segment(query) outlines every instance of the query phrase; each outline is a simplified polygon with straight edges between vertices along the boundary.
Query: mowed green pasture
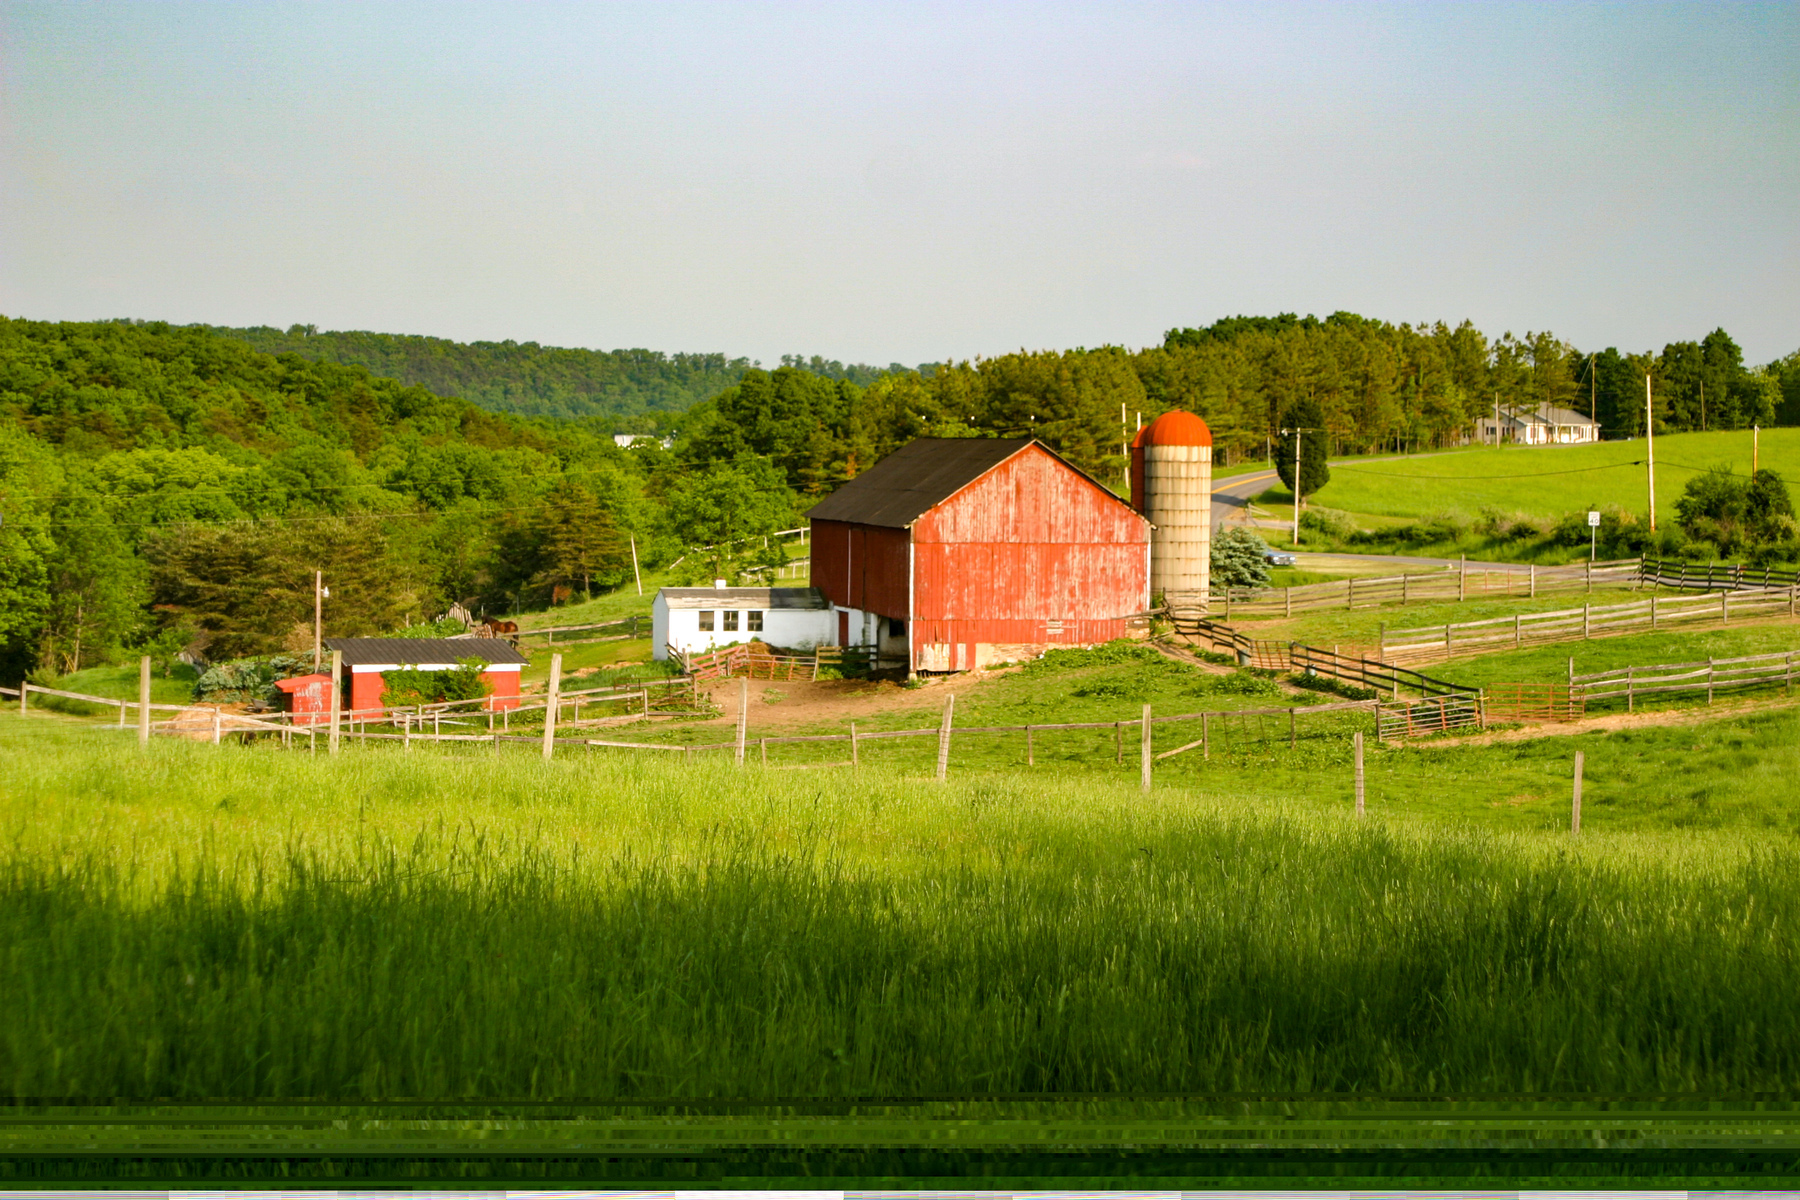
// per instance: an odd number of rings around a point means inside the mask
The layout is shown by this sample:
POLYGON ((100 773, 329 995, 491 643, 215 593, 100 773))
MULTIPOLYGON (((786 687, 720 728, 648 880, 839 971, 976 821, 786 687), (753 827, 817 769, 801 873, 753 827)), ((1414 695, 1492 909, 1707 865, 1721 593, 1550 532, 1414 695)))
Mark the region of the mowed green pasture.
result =
POLYGON ((1372 1094, 1784 1092, 1800 1077, 1799 964, 1790 934, 1800 910, 1791 790, 1799 722, 1787 711, 1679 733, 1571 740, 1555 749, 1372 750, 1369 819, 1351 817, 1337 769, 1271 762, 1140 795, 1133 776, 965 769, 938 786, 903 767, 797 773, 633 757, 352 748, 335 757, 170 741, 142 751, 114 732, 53 716, 1 718, 0 1079, 14 1097, 766 1097, 1239 1093, 1372 1094), (1677 813, 1637 832, 1612 827, 1603 780, 1629 764, 1647 785, 1704 772, 1717 788, 1713 811, 1744 805, 1735 828, 1695 829, 1677 813), (1568 748, 1589 746, 1592 821, 1579 842, 1554 831, 1568 748), (1491 780, 1507 754, 1539 781, 1532 796, 1496 797, 1491 780), (1760 825, 1750 807, 1784 812, 1785 825, 1760 825))
MULTIPOLYGON (((1595 506, 1615 506, 1640 513, 1647 510, 1646 441, 1639 439, 1560 447, 1501 446, 1479 448, 1381 461, 1346 459, 1332 462, 1332 480, 1308 499, 1312 503, 1357 514, 1409 518, 1452 512, 1467 520, 1486 508, 1550 519, 1595 506)), ((1748 475, 1752 456, 1751 431, 1667 434, 1656 437, 1658 524, 1674 524, 1677 504, 1687 480, 1716 466, 1748 475)), ((1800 480, 1800 428, 1782 428, 1761 431, 1759 466, 1779 471, 1792 489, 1800 480)))

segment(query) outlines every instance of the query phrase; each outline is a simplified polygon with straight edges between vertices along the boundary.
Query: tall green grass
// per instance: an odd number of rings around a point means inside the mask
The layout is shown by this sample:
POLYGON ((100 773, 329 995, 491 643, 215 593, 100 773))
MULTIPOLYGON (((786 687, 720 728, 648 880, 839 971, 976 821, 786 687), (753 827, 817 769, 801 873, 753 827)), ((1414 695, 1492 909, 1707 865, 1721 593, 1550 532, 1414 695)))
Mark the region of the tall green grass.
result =
POLYGON ((1117 781, 992 773, 937 786, 887 770, 826 777, 675 763, 361 751, 331 759, 162 743, 145 752, 40 719, 0 730, 0 1088, 30 1097, 797 1097, 1204 1092, 1407 1093, 1761 1091, 1790 1088, 1800 1072, 1799 965, 1791 933, 1800 914, 1800 864, 1791 841, 1724 834, 1545 836, 1379 816, 1363 823, 1292 797, 1166 788, 1147 798, 1117 781))

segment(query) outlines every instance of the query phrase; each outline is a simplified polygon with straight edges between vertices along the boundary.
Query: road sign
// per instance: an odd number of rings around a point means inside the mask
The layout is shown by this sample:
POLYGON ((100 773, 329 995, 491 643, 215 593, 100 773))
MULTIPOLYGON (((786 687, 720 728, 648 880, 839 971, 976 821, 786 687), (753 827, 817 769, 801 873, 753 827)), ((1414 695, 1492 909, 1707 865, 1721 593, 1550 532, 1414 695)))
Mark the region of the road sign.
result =
POLYGON ((1587 515, 1587 522, 1590 527, 1598 527, 1601 523, 1601 514, 1596 511, 1590 511, 1587 515))

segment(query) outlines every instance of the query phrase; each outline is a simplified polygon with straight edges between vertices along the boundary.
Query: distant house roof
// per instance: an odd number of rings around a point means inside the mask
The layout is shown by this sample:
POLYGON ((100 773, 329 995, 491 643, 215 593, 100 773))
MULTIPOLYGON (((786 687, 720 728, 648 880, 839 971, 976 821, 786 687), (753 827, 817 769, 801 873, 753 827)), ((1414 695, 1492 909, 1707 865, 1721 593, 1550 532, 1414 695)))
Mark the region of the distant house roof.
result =
POLYGON ((489 638, 430 639, 426 638, 325 638, 323 644, 327 649, 341 652, 343 662, 350 666, 397 664, 404 666, 453 666, 465 659, 475 658, 491 664, 524 664, 529 661, 516 649, 504 640, 489 638))
POLYGON ((1128 503, 1035 438, 918 438, 895 451, 818 503, 805 514, 809 520, 827 520, 905 529, 932 508, 945 501, 995 467, 1034 444, 1121 504, 1128 503))
MULTIPOLYGON (((1518 425, 1597 426, 1598 422, 1577 411, 1557 406, 1546 406, 1540 409, 1529 410, 1523 409, 1511 412, 1503 410, 1501 414, 1502 423, 1509 421, 1518 425)), ((1492 424, 1492 417, 1485 418, 1492 424)))
POLYGON ((659 590, 658 596, 669 609, 755 609, 801 611, 822 611, 831 607, 821 592, 813 588, 680 588, 664 587, 659 590))

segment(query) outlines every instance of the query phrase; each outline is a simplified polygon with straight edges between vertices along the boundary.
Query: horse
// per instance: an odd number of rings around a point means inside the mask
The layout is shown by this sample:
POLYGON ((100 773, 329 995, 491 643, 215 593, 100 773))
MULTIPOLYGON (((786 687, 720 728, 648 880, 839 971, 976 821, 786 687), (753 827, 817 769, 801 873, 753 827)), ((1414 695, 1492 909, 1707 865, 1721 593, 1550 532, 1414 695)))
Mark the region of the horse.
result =
POLYGON ((516 637, 519 631, 518 625, 512 621, 503 621, 490 619, 482 626, 485 637, 497 639, 516 637))

